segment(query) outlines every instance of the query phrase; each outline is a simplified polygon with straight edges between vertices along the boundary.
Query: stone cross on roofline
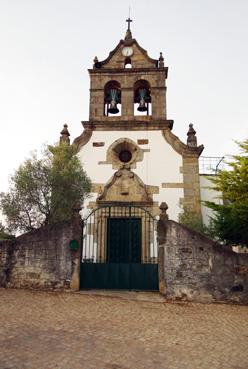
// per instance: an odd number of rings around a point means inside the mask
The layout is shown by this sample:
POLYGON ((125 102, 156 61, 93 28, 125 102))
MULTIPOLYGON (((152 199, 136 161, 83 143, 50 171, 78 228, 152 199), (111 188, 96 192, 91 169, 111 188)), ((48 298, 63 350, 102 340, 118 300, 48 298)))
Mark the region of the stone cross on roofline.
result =
POLYGON ((126 32, 125 39, 125 41, 129 41, 132 40, 132 35, 130 27, 130 23, 133 21, 130 19, 130 15, 128 19, 126 19, 126 21, 128 24, 128 28, 126 32))
POLYGON ((129 14, 129 18, 125 21, 128 22, 128 29, 130 32, 130 23, 133 21, 130 19, 130 15, 129 14))

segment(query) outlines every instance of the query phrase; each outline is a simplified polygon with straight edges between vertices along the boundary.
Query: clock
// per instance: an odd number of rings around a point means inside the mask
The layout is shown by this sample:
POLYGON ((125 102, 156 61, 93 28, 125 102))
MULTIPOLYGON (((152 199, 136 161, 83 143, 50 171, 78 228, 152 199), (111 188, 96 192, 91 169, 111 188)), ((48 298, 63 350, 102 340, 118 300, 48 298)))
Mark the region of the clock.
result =
POLYGON ((131 47, 123 47, 122 51, 122 55, 126 57, 129 57, 133 55, 133 48, 131 47))

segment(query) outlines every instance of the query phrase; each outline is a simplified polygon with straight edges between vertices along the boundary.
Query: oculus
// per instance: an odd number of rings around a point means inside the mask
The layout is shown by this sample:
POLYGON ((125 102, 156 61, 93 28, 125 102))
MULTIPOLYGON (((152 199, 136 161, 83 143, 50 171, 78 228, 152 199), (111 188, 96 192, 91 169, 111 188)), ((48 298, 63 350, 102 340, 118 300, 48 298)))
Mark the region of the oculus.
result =
POLYGON ((119 158, 121 162, 126 163, 130 162, 132 158, 132 155, 130 151, 128 150, 122 150, 119 154, 119 158))

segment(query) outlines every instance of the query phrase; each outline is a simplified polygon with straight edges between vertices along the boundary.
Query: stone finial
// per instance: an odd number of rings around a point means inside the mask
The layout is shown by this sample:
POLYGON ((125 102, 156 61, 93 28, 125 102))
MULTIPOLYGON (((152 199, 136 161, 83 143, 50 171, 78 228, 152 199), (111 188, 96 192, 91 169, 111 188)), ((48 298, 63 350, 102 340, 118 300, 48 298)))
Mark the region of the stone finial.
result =
POLYGON ((167 219, 168 221, 168 216, 167 212, 168 206, 166 202, 162 202, 159 208, 161 211, 160 216, 160 220, 166 221, 167 219))
POLYGON ((96 68, 96 64, 100 61, 98 61, 98 57, 96 55, 93 61, 93 68, 96 68))
POLYGON ((68 130, 68 125, 66 124, 65 123, 63 129, 60 133, 61 135, 60 139, 60 143, 65 143, 69 145, 70 145, 70 137, 69 139, 70 134, 68 130))
POLYGON ((162 54, 162 52, 160 52, 159 63, 158 64, 159 68, 163 68, 164 66, 164 58, 162 54))
POLYGON ((159 245, 163 245, 166 241, 167 232, 168 222, 168 217, 167 213, 168 205, 167 206, 166 202, 162 202, 159 208, 160 208, 161 211, 157 225, 157 240, 159 245))
POLYGON ((197 141, 196 132, 193 127, 193 125, 191 122, 189 125, 189 129, 187 133, 188 138, 187 139, 187 145, 190 147, 197 147, 197 141))
POLYGON ((129 41, 133 39, 131 30, 129 28, 126 32, 125 39, 125 41, 129 41))

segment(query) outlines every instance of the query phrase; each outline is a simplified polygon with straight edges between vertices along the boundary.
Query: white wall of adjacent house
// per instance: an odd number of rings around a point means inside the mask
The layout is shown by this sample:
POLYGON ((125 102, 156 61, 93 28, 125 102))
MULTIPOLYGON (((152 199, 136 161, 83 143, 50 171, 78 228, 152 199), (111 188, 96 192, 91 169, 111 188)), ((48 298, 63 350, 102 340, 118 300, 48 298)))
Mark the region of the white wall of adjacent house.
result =
MULTIPOLYGON (((211 175, 200 175, 200 185, 201 197, 201 201, 209 201, 214 202, 217 204, 222 204, 223 202, 222 200, 221 193, 213 189, 213 184, 210 179, 211 175)), ((207 207, 202 203, 201 206, 202 213, 203 219, 203 223, 207 226, 209 225, 211 217, 213 217, 214 214, 213 210, 207 207)))
MULTIPOLYGON (((137 140, 148 139, 148 144, 138 146, 144 150, 144 157, 142 161, 136 163, 136 168, 131 170, 138 175, 145 185, 159 186, 159 193, 153 195, 153 201, 160 203, 164 201, 168 204, 168 212, 169 218, 177 221, 181 210, 180 205, 180 198, 183 198, 183 189, 179 188, 163 188, 161 183, 183 183, 183 177, 179 170, 182 165, 182 158, 165 140, 162 135, 161 131, 94 131, 90 140, 86 145, 82 147, 78 155, 81 162, 88 175, 91 179, 93 183, 101 183, 106 184, 117 170, 113 169, 111 164, 102 164, 106 159, 106 153, 111 144, 118 139, 123 138, 128 138, 132 140, 137 144, 137 140), (104 146, 96 147, 92 145, 96 142, 104 142, 104 146)), ((87 207, 90 201, 96 201, 97 194, 92 194, 91 198, 86 200, 84 205, 83 216, 88 213, 87 207)))

